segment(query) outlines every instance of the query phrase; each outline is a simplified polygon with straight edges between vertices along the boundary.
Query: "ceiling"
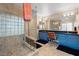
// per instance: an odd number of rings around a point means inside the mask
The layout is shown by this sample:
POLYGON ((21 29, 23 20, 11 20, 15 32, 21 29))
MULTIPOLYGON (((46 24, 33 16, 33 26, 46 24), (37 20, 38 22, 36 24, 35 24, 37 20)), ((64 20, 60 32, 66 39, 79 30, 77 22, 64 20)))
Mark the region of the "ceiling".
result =
MULTIPOLYGON (((50 15, 58 12, 61 11, 71 10, 75 8, 79 8, 79 3, 32 3, 32 9, 37 11, 37 15, 42 17, 50 15)), ((15 3, 16 6, 22 9, 22 3, 15 3)))
POLYGON ((71 10, 75 8, 79 7, 79 3, 32 3, 32 8, 35 10, 37 10, 37 15, 39 16, 43 16, 41 17, 47 16, 51 14, 53 14, 59 11, 62 11, 71 10), (36 5, 37 8, 35 8, 36 5))

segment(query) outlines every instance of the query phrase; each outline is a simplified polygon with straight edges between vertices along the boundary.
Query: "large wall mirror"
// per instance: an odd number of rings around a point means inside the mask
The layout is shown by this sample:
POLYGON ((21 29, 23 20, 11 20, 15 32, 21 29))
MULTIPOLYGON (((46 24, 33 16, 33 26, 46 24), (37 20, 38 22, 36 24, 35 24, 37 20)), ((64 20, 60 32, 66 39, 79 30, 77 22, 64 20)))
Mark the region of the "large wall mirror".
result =
POLYGON ((70 15, 72 14, 67 14, 69 15, 65 15, 61 17, 61 23, 60 28, 61 26, 60 30, 63 31, 74 31, 74 27, 75 15, 74 14, 70 15))
POLYGON ((61 28, 59 28, 60 26, 60 20, 50 20, 50 30, 57 31, 61 28))
POLYGON ((57 13, 49 16, 48 17, 47 19, 42 18, 44 19, 40 19, 42 20, 40 24, 43 24, 41 25, 39 26, 43 28, 40 29, 50 30, 57 31, 74 31, 75 26, 77 29, 79 27, 78 23, 79 25, 79 13, 78 8, 75 9, 66 11, 57 13), (44 21, 45 20, 47 21, 44 21), (76 24, 77 24, 77 25, 76 26, 76 24))

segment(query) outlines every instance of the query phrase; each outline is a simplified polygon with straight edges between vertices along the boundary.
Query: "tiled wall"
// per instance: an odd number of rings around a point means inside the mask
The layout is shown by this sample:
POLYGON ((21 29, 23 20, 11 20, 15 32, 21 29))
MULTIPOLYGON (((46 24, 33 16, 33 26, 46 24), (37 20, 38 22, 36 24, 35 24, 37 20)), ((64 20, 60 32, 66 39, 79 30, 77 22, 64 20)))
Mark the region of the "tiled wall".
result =
POLYGON ((25 23, 25 35, 27 36, 29 33, 29 36, 35 38, 36 40, 38 35, 37 32, 37 14, 34 9, 33 11, 32 9, 32 18, 30 22, 29 23, 29 27, 28 26, 28 22, 26 20, 25 23), (28 30, 29 29, 29 32, 28 30))

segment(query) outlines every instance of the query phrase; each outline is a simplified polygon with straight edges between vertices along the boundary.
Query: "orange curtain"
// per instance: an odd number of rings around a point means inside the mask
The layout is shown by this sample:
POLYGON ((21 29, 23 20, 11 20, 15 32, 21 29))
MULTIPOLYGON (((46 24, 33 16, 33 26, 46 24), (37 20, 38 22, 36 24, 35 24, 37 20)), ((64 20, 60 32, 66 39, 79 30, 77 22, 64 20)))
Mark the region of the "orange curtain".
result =
POLYGON ((32 18, 32 5, 29 3, 23 3, 23 16, 25 21, 30 21, 32 18))

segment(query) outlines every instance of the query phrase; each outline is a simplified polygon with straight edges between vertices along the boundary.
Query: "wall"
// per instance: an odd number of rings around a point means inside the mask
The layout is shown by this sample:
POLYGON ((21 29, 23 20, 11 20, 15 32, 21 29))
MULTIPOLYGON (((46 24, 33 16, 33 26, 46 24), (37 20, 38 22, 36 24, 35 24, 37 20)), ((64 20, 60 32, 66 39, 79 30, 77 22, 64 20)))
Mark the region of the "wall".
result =
POLYGON ((24 34, 24 22, 22 18, 20 17, 14 16, 16 15, 11 15, 7 13, 0 13, 0 37, 10 36, 17 35, 24 34))
POLYGON ((37 14, 36 14, 36 11, 32 10, 32 18, 31 21, 29 22, 29 25, 28 25, 28 21, 25 21, 25 35, 28 35, 34 38, 37 39, 37 37, 38 35, 37 35, 37 14), (28 27, 29 26, 29 27, 28 27))
MULTIPOLYGON (((24 25, 22 15, 22 10, 14 4, 10 3, 12 4, 7 3, 9 4, 6 3, 4 4, 0 4, 0 37, 2 37, 4 38, 2 39, 8 39, 6 38, 3 37, 9 37, 8 38, 11 36, 15 37, 15 35, 18 35, 24 34, 24 29, 21 28, 25 28, 21 26, 24 26, 23 23, 24 25), (21 24, 21 22, 22 22, 22 23, 21 24)), ((19 36, 17 36, 17 37, 18 37, 19 36)), ((23 37, 22 38, 23 40, 23 37)), ((1 39, 1 38, 0 38, 0 39, 1 39)))
POLYGON ((76 25, 73 25, 77 27, 78 35, 79 33, 79 14, 77 14, 76 17, 76 19, 74 23, 76 25))
POLYGON ((22 7, 19 7, 17 6, 13 3, 1 3, 0 6, 0 12, 3 12, 15 15, 21 17, 22 17, 23 13, 22 15, 23 10, 22 12, 22 7))
MULTIPOLYGON (((23 41, 23 40, 24 34, 23 36, 24 32, 24 20, 23 20, 21 12, 22 12, 18 7, 13 4, 0 4, 0 55, 23 55, 21 54, 25 53, 23 46, 22 47, 23 41), (23 50, 24 52, 22 52, 23 50)), ((28 48, 27 50, 29 50, 28 48)))

